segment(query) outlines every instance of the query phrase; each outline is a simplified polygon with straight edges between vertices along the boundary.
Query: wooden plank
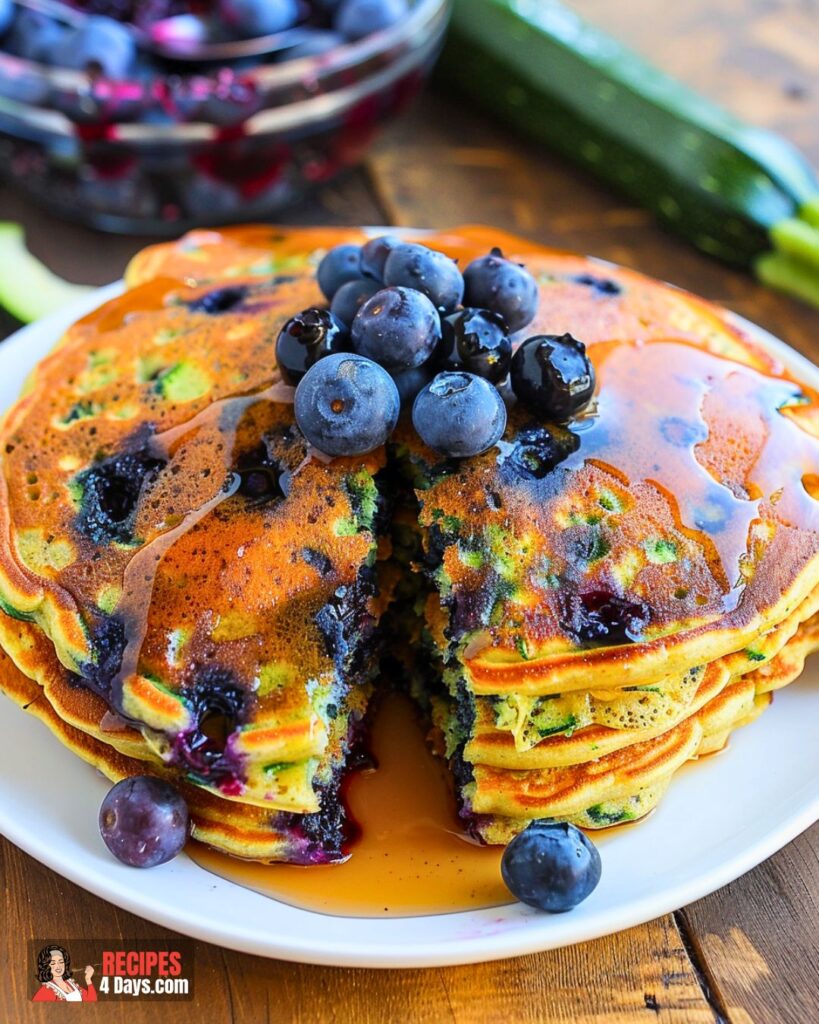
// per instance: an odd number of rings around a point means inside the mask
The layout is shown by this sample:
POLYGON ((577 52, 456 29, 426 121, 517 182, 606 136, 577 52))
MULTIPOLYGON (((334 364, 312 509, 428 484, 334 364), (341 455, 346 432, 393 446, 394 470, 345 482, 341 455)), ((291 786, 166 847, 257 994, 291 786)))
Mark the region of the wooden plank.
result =
POLYGON ((695 936, 696 946, 724 998, 730 1005, 743 1009, 754 1022, 775 1021, 779 1024, 806 1024, 819 1019, 819 841, 819 823, 750 874, 680 912, 683 930, 695 936))
MULTIPOLYGON (((720 1019, 706 999, 672 916, 583 946, 497 963, 437 970, 366 971, 309 967, 243 955, 196 942, 196 999, 191 1003, 174 1003, 174 1024, 200 1021, 205 1008, 211 1021, 256 1024, 261 1021, 358 1022, 362 1024, 464 1022, 542 1021, 578 1024, 631 1024, 642 1019, 670 1024, 709 1024, 720 1019)), ((0 843, 0 880, 5 894, 0 961, 8 965, 0 996, 2 1020, 47 1022, 52 1009, 28 1003, 27 939, 37 937, 149 939, 171 936, 165 929, 118 909, 54 874, 3 839, 0 843)), ((139 1024, 155 1020, 157 1006, 137 1003, 109 1003, 104 1012, 105 1022, 139 1024)), ((90 1019, 102 1011, 86 1007, 90 1019)))

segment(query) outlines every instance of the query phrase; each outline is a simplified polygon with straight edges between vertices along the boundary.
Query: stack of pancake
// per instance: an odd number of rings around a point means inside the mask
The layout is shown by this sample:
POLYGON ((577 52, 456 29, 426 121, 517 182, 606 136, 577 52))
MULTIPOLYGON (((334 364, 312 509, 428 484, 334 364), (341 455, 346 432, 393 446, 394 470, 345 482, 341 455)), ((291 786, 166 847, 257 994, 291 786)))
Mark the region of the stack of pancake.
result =
POLYGON ((424 448, 404 426, 397 451, 419 504, 414 563, 425 574, 423 627, 416 627, 415 694, 430 706, 439 748, 450 759, 465 816, 475 834, 488 843, 505 843, 533 819, 552 818, 594 829, 640 818, 654 808, 674 774, 688 760, 721 750, 734 729, 753 720, 771 702, 771 693, 799 676, 807 655, 819 646, 819 492, 816 393, 790 379, 719 310, 685 293, 620 268, 563 254, 533 252, 504 241, 537 276, 542 288, 539 315, 526 335, 571 333, 585 342, 599 378, 595 404, 567 429, 543 423, 516 405, 501 447, 471 460, 450 463, 424 448))
POLYGON ((344 823, 338 792, 345 764, 360 729, 378 665, 377 625, 389 596, 379 585, 377 562, 389 553, 385 496, 379 483, 385 452, 349 459, 314 458, 293 422, 292 390, 281 383, 272 353, 278 329, 295 310, 321 301, 307 252, 288 257, 267 246, 264 275, 232 276, 216 285, 198 284, 190 274, 145 281, 74 326, 32 375, 26 394, 4 421, 0 514, 4 542, 0 557, 0 643, 25 676, 43 689, 38 696, 20 676, 5 672, 3 686, 47 720, 69 746, 114 778, 152 770, 184 785, 197 837, 239 856, 310 863, 343 857, 344 823))
POLYGON ((640 275, 480 229, 466 229, 428 242, 464 262, 498 244, 529 267, 541 285, 540 313, 525 335, 570 333, 586 342, 600 382, 594 406, 569 427, 540 422, 516 405, 500 447, 471 460, 446 460, 425 448, 404 422, 386 451, 331 461, 310 450, 293 422, 292 395, 275 369, 275 338, 286 318, 321 301, 313 270, 323 251, 359 232, 253 230, 196 233, 139 254, 126 275, 130 290, 72 328, 32 376, 26 393, 2 423, 0 523, 0 687, 43 719, 69 747, 114 779, 149 771, 177 782, 189 802, 196 837, 240 857, 313 863, 343 857, 345 832, 339 788, 375 687, 386 636, 428 718, 436 750, 450 761, 465 820, 485 842, 504 843, 534 818, 553 817, 596 829, 647 814, 683 762, 721 748, 734 728, 753 719, 819 644, 819 421, 815 393, 790 378, 714 306, 640 275))

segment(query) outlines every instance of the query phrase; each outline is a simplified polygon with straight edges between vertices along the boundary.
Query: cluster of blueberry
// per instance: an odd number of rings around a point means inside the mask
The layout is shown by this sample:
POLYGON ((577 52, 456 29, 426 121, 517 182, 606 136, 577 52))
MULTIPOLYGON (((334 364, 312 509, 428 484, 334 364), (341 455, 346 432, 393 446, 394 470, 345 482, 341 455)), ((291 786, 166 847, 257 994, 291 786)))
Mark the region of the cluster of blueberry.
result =
POLYGON ((590 403, 595 387, 595 375, 582 343, 570 336, 539 335, 524 340, 513 354, 512 335, 529 325, 537 313, 539 292, 536 281, 524 267, 506 259, 498 248, 469 264, 463 273, 445 254, 390 236, 381 236, 360 247, 348 243, 331 249, 318 267, 318 282, 330 309, 312 308, 295 315, 283 328, 276 342, 277 363, 285 381, 296 387, 295 416, 302 433, 319 450, 333 456, 363 454, 386 442, 395 427, 402 404, 412 403, 412 422, 424 443, 445 456, 460 458, 480 454, 499 442, 508 416, 500 388, 535 414, 552 422, 567 422, 590 403))
POLYGON ((251 39, 283 32, 299 26, 299 41, 280 52, 283 59, 319 55, 398 23, 409 11, 408 0, 272 0, 73 0, 65 3, 90 15, 78 25, 67 24, 38 11, 17 4, 12 0, 0 0, 0 48, 17 56, 48 65, 101 72, 110 78, 119 79, 151 70, 150 57, 138 49, 139 36, 133 29, 148 33, 162 21, 162 42, 174 44, 174 33, 180 33, 179 46, 191 40, 251 39))
POLYGON ((136 59, 136 46, 133 35, 128 28, 108 16, 92 16, 77 26, 70 26, 38 11, 17 5, 11 0, 0 0, 0 32, 2 49, 16 56, 43 64, 72 69, 100 71, 112 78, 123 78, 133 69, 136 59))

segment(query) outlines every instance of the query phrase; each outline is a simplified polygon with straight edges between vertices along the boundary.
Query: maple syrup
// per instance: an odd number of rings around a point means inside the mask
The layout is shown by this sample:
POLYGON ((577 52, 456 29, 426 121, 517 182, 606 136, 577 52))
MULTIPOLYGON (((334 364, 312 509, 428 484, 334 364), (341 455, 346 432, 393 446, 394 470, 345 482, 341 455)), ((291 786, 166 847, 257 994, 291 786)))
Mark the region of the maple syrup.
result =
POLYGON ((369 746, 378 768, 354 773, 346 793, 347 810, 361 830, 346 863, 305 867, 279 864, 260 864, 231 858, 192 841, 186 849, 192 859, 207 871, 285 903, 326 914, 354 917, 408 917, 492 907, 515 902, 500 877, 501 847, 483 847, 471 841, 463 832, 445 763, 430 753, 413 707, 407 697, 394 693, 386 695, 375 715, 369 746))

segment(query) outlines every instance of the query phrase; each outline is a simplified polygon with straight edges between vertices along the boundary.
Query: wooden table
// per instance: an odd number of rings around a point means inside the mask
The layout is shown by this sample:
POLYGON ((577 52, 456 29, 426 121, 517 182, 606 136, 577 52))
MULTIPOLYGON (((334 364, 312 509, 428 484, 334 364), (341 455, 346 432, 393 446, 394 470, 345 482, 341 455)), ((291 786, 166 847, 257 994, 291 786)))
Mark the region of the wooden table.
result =
MULTIPOLYGON (((635 1021, 811 1024, 819 1018, 819 824, 760 867, 719 892, 680 911, 624 933, 578 947, 489 965, 422 971, 373 972, 289 965, 197 944, 197 999, 170 1007, 172 1022, 327 1022, 550 1021, 619 1023, 635 1021)), ((721 302, 765 326, 813 358, 819 360, 819 313, 761 288, 744 275, 723 268, 658 230, 643 212, 626 205, 571 168, 521 143, 464 104, 433 91, 407 119, 388 132, 365 166, 281 219, 288 222, 391 224, 445 227, 476 220, 526 234, 544 242, 600 255, 675 282, 721 302)), ((577 9, 738 113, 788 134, 819 164, 819 4, 814 0, 697 0, 671 5, 643 0, 614 5, 601 0, 575 0, 577 9)), ((0 962, 7 964, 0 990, 0 1021, 51 1021, 56 1011, 27 1003, 26 938, 49 934, 136 939, 168 935, 164 929, 128 914, 73 886, 0 838, 0 876, 3 886, 0 962)), ((100 284, 118 275, 129 255, 146 240, 110 238, 46 218, 4 190, 0 195, 0 216, 24 220, 32 248, 67 278, 100 284)), ((148 1004, 109 1003, 106 1008, 85 1006, 82 1019, 139 1023, 169 1009, 148 1004)))

